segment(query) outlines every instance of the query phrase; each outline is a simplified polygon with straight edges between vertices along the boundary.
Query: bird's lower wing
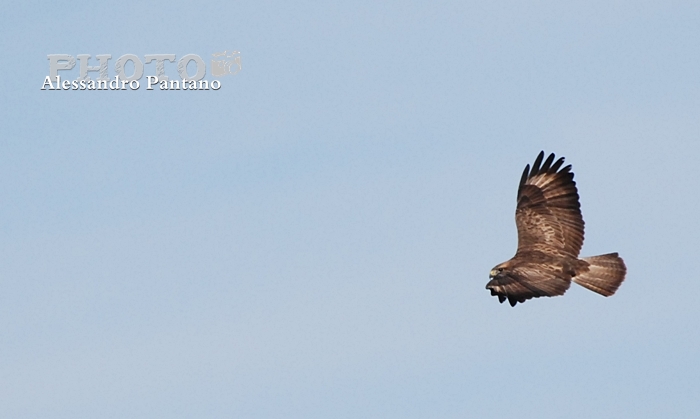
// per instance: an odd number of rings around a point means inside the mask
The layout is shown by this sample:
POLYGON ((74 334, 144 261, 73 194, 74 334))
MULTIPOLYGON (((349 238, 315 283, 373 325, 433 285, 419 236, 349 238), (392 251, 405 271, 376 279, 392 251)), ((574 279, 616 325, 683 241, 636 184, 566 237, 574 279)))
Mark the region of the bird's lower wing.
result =
POLYGON ((542 269, 535 267, 527 267, 513 269, 509 275, 491 280, 485 287, 491 291, 491 295, 497 296, 502 304, 507 299, 512 306, 515 306, 518 302, 522 303, 528 299, 547 296, 548 297, 562 295, 567 291, 571 283, 571 278, 561 278, 548 269, 542 269))

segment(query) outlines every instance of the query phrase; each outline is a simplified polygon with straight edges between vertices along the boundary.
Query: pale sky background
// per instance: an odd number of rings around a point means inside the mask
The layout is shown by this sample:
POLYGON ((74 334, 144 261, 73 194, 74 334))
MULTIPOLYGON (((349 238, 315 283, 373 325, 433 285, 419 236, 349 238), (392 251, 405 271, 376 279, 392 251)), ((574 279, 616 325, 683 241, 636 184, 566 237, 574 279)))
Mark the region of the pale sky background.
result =
MULTIPOLYGON (((697 268, 700 246, 700 2, 348 2, 344 5, 309 2, 120 2, 20 2, 4 5, 0 25, 0 418, 696 418, 700 407, 700 279, 697 268), (563 155, 574 167, 587 228, 583 256, 618 251, 628 264, 628 277, 616 295, 607 299, 574 285, 564 297, 532 300, 511 309, 484 290, 490 268, 512 256, 516 247, 515 194, 522 169, 542 150, 563 155), (124 54, 200 54, 208 63, 212 52, 241 50, 242 72, 224 78, 219 92, 41 92, 50 54, 111 54, 110 77, 114 76, 114 60, 124 54)), ((77 78, 77 67, 63 77, 77 78)))

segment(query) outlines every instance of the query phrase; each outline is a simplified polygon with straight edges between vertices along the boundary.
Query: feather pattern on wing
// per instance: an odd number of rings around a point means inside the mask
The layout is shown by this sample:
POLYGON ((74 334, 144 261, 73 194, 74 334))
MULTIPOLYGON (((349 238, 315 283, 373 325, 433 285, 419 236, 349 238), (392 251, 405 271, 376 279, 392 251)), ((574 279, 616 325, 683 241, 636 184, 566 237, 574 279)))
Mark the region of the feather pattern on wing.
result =
POLYGON ((584 223, 580 209, 579 198, 570 165, 560 169, 565 159, 561 158, 555 162, 553 152, 543 163, 544 153, 540 152, 531 169, 528 164, 522 175, 517 197, 516 222, 518 233, 518 254, 538 251, 566 256, 577 257, 583 244, 584 234, 584 223))

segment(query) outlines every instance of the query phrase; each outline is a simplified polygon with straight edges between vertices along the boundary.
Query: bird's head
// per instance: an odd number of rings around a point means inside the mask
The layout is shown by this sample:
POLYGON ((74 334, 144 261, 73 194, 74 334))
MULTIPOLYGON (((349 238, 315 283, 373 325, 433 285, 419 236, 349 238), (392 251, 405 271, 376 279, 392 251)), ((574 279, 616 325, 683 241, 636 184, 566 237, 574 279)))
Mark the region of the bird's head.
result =
POLYGON ((527 299, 533 297, 511 294, 515 291, 517 291, 517 287, 512 287, 517 280, 513 275, 514 273, 512 269, 513 265, 511 260, 494 267, 490 272, 489 276, 490 280, 486 285, 486 289, 490 290, 491 296, 497 296, 501 303, 508 300, 511 306, 515 306, 519 302, 523 302, 527 299))
POLYGON ((489 278, 492 279, 498 278, 504 276, 504 275, 507 270, 507 266, 505 264, 501 264, 496 266, 490 271, 489 278))

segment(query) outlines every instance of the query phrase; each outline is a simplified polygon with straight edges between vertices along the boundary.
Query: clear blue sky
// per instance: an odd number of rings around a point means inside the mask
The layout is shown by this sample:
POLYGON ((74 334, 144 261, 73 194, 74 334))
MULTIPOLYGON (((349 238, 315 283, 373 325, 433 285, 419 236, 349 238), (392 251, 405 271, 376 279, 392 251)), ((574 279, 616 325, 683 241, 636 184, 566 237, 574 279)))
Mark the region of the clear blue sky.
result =
POLYGON ((0 417, 13 418, 695 418, 700 408, 700 319, 698 257, 700 246, 700 4, 696 2, 385 2, 353 2, 342 5, 308 2, 121 2, 108 3, 17 2, 3 6, 0 30, 0 417), (512 256, 517 241, 514 220, 515 194, 522 169, 542 150, 564 156, 574 167, 587 228, 583 256, 618 251, 628 264, 628 278, 615 296, 606 299, 574 285, 564 297, 532 300, 511 309, 484 290, 490 268, 512 256), (224 78, 219 92, 52 92, 39 90, 49 71, 48 54, 111 54, 110 76, 114 77, 114 60, 124 54, 200 54, 207 62, 213 52, 241 50, 242 72, 224 78))

